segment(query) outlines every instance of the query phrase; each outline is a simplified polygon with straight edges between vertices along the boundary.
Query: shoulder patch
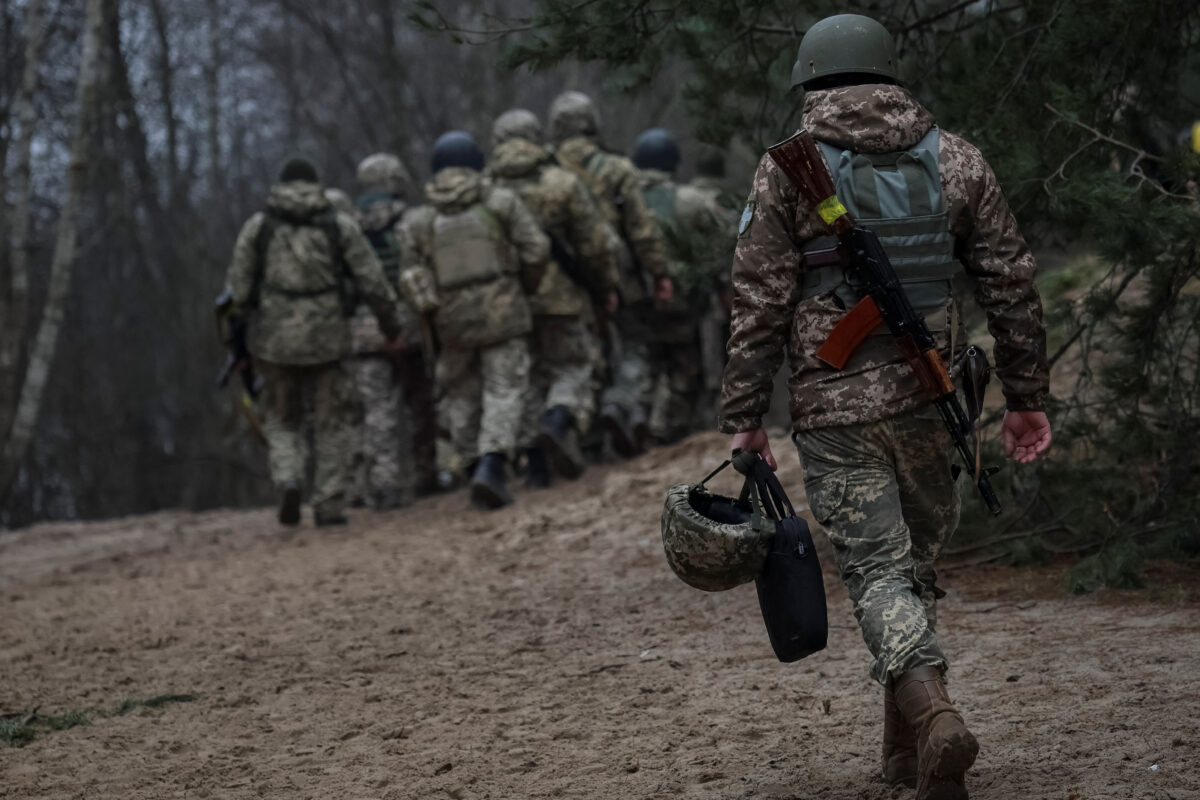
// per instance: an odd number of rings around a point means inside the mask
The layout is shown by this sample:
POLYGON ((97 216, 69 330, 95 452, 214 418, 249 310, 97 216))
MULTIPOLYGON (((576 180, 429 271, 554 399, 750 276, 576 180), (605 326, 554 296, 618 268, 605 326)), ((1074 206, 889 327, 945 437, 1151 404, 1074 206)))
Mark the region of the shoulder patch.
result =
POLYGON ((757 203, 755 193, 751 193, 748 198, 740 219, 738 233, 739 237, 745 237, 748 233, 752 224, 757 203))

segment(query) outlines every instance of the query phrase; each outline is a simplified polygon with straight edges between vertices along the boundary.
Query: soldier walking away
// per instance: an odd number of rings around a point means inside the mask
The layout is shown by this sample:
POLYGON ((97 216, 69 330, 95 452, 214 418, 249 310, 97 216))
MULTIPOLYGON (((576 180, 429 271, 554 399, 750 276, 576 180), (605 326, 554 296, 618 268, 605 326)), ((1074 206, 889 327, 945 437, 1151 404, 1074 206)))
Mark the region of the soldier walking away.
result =
MULTIPOLYGON (((433 395, 431 342, 414 309, 401 298, 396 307, 407 346, 399 355, 385 352, 385 341, 370 310, 361 304, 352 322, 356 379, 363 415, 357 446, 359 467, 357 479, 370 506, 381 510, 408 504, 413 494, 426 495, 436 490, 436 418, 433 395)), ((356 169, 359 194, 355 201, 359 222, 391 285, 398 286, 402 257, 403 219, 412 211, 404 200, 411 184, 409 174, 397 156, 379 152, 364 159, 356 169)))
POLYGON ((531 211, 551 241, 552 256, 537 288, 529 295, 533 321, 531 377, 525 399, 520 443, 526 454, 526 484, 533 489, 550 485, 550 464, 560 474, 574 480, 586 469, 579 438, 589 427, 596 407, 593 380, 595 335, 589 326, 594 302, 603 306, 610 313, 616 310, 618 274, 611 229, 585 184, 574 174, 558 166, 542 144, 542 127, 533 112, 516 109, 504 113, 493 123, 490 173, 496 185, 514 191, 531 211))
POLYGON ((355 220, 334 210, 320 187, 316 170, 310 163, 297 159, 286 163, 263 211, 250 218, 240 231, 227 275, 227 286, 232 298, 231 315, 242 318, 252 313, 257 317, 256 334, 250 348, 264 372, 264 423, 272 478, 281 493, 280 522, 288 526, 298 524, 305 463, 304 427, 312 425, 315 475, 312 495, 316 525, 344 524, 348 425, 354 389, 343 360, 350 348, 348 318, 360 296, 374 311, 390 348, 399 348, 400 326, 395 314, 396 297, 355 220))
POLYGON ((669 303, 673 293, 663 235, 645 206, 634 167, 628 158, 603 150, 598 141, 600 117, 589 96, 573 91, 559 95, 550 106, 548 123, 558 162, 576 174, 590 188, 618 238, 613 243, 620 267, 620 306, 615 315, 619 352, 610 362, 611 383, 602 394, 600 415, 618 453, 628 457, 641 452, 648 429, 648 413, 653 389, 648 354, 654 322, 655 303, 669 303))
POLYGON ((673 177, 682 157, 675 137, 665 129, 653 128, 637 136, 633 156, 645 202, 664 233, 674 291, 671 300, 657 304, 648 354, 654 383, 649 421, 650 434, 657 443, 671 443, 691 433, 695 427, 702 391, 701 324, 717 291, 723 233, 733 239, 727 212, 716 203, 715 198, 688 185, 677 185, 673 177))
POLYGON ((721 381, 726 358, 731 298, 729 282, 729 265, 736 240, 740 199, 729 192, 725 185, 725 155, 723 151, 711 146, 703 146, 696 160, 696 177, 687 185, 704 199, 701 208, 717 213, 718 226, 713 232, 710 252, 718 261, 713 273, 713 293, 709 299, 707 311, 700 320, 702 395, 699 405, 703 429, 714 423, 718 412, 721 381))
POLYGON ((428 204, 417 209, 404 223, 406 241, 412 244, 412 267, 406 261, 402 284, 419 313, 431 315, 441 349, 436 366, 442 418, 458 455, 467 463, 475 462, 471 486, 472 503, 485 508, 497 508, 513 502, 507 486, 506 465, 516 448, 530 367, 528 336, 533 328, 526 287, 537 286, 550 255, 550 244, 530 212, 511 190, 491 186, 483 180, 484 155, 469 134, 453 130, 437 139, 432 154, 432 180, 425 186, 428 204), (422 291, 412 290, 416 286, 431 287, 422 291))
MULTIPOLYGON (((721 430, 733 434, 732 447, 758 451, 775 466, 762 420, 769 407, 773 378, 787 348, 791 359, 790 406, 810 507, 828 536, 872 659, 870 675, 884 687, 883 775, 889 782, 916 784, 918 800, 967 798, 965 776, 979 749, 942 682, 949 662, 936 633, 937 587, 934 562, 959 522, 959 500, 952 472, 950 436, 891 335, 869 335, 841 372, 816 359, 816 350, 860 296, 848 282, 827 223, 769 157, 762 158, 741 223, 732 274, 733 298, 729 359, 724 376, 721 430)), ((965 347, 953 308, 950 279, 964 269, 976 280, 976 299, 986 312, 1007 407, 1002 430, 1007 456, 1028 464, 1050 447, 1051 431, 1043 409, 1049 386, 1041 303, 1034 285, 1035 264, 992 171, 978 150, 960 137, 935 127, 933 117, 899 81, 894 41, 883 26, 868 17, 841 14, 812 25, 800 45, 792 83, 805 91, 802 122, 818 143, 842 201, 860 224, 877 232, 913 306, 922 312, 944 358, 965 347)))

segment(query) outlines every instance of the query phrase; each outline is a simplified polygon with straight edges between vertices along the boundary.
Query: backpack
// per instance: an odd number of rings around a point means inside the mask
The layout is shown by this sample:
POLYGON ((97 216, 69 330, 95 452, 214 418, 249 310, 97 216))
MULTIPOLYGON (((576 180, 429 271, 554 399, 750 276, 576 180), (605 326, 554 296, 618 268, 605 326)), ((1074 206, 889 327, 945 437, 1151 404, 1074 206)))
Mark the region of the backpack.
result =
MULTIPOLYGON (((251 308, 258 306, 268 247, 277 229, 284 224, 299 227, 315 227, 323 230, 329 241, 338 280, 336 287, 344 316, 352 317, 358 304, 357 286, 345 262, 344 251, 335 210, 329 209, 303 219, 293 217, 273 208, 269 208, 263 211, 263 220, 254 241, 255 265, 250 301, 251 308)), ((312 296, 324 294, 335 289, 323 289, 311 292, 295 292, 279 289, 284 294, 295 296, 312 296)))

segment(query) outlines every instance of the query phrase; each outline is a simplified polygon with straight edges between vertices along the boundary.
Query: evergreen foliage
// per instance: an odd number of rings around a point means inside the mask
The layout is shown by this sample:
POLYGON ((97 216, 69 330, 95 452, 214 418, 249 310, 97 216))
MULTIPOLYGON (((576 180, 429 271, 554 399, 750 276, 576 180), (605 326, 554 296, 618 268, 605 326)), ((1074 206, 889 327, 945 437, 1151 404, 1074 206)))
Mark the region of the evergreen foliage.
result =
MULTIPOLYGON (((1068 551, 1089 555, 1072 576, 1072 589, 1089 590, 1101 585, 1136 585, 1141 554, 1194 553, 1200 537, 1200 461, 1195 448, 1200 426, 1200 260, 1196 251, 1200 214, 1193 180, 1200 176, 1199 158, 1182 143, 1182 135, 1200 115, 1200 5, 1191 0, 866 0, 852 9, 876 17, 897 35, 906 82, 944 125, 976 143, 992 163, 1028 236, 1042 249, 1057 245, 1098 257, 1103 267, 1094 274, 1049 281, 1046 299, 1051 355, 1057 364, 1051 413, 1056 438, 1053 457, 1033 469, 1007 469, 996 479, 1006 502, 1006 516, 991 523, 967 501, 966 541, 1001 542, 1009 556, 1068 551)), ((540 70, 568 59, 603 63, 613 89, 632 91, 647 85, 666 66, 684 64, 689 76, 683 95, 700 138, 721 146, 738 139, 758 150, 797 127, 800 101, 786 92, 795 48, 806 25, 846 6, 822 0, 799 6, 774 0, 674 2, 670 0, 539 0, 530 18, 507 21, 514 38, 507 64, 540 70)))

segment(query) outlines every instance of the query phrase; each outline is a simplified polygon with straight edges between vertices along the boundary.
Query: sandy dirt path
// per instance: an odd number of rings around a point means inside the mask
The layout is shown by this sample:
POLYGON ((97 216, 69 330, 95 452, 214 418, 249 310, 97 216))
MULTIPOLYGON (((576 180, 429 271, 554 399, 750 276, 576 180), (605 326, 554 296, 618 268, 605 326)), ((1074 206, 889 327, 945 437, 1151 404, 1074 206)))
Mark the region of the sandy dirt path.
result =
MULTIPOLYGON (((794 665, 779 664, 770 652, 752 585, 712 596, 690 589, 670 574, 661 553, 657 518, 666 485, 698 478, 717 461, 725 439, 708 434, 621 466, 594 469, 580 482, 521 498, 517 507, 491 514, 463 511, 463 494, 440 497, 390 515, 355 514, 350 527, 330 534, 307 528, 289 542, 280 536, 270 511, 159 515, 95 524, 51 525, 0 535, 0 713, 86 711, 93 724, 41 735, 23 748, 0 747, 0 798, 453 798, 904 798, 877 779, 881 690, 866 677, 867 658, 842 588, 826 564, 832 628, 829 649, 794 665), (195 694, 196 700, 110 715, 121 702, 168 694, 195 694)), ((954 661, 951 688, 984 748, 970 778, 973 798, 1054 798, 1058 800, 1200 800, 1200 580, 1194 567, 1155 567, 1156 591, 1063 595, 1059 569, 966 568, 947 571, 942 633, 954 661)), ((795 457, 788 454, 780 474, 796 500, 802 495, 795 457)))

